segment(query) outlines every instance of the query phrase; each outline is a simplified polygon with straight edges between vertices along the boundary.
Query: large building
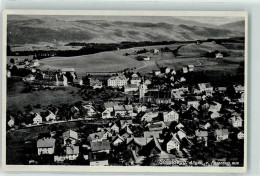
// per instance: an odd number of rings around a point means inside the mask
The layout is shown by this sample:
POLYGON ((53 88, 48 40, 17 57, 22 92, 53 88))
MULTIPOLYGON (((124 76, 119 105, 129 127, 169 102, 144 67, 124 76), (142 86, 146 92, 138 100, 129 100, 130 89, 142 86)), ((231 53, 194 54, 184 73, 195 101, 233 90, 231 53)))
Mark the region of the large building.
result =
POLYGON ((127 84, 127 78, 125 76, 121 75, 117 76, 114 76, 109 78, 107 81, 108 86, 113 87, 121 87, 127 84))

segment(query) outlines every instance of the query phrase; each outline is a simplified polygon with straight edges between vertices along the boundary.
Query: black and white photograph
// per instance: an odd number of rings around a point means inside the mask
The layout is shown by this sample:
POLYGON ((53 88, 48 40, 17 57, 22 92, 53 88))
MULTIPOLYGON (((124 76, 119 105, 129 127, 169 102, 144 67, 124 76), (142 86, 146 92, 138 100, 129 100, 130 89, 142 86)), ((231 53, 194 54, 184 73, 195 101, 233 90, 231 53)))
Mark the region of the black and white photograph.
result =
POLYGON ((2 92, 3 162, 5 170, 60 171, 92 171, 101 172, 106 171, 153 172, 185 172, 189 171, 200 172, 245 172, 247 164, 247 149, 246 145, 247 129, 247 13, 226 11, 214 12, 135 11, 18 11, 12 10, 5 13, 3 30, 4 34, 3 80, 6 84, 2 92))

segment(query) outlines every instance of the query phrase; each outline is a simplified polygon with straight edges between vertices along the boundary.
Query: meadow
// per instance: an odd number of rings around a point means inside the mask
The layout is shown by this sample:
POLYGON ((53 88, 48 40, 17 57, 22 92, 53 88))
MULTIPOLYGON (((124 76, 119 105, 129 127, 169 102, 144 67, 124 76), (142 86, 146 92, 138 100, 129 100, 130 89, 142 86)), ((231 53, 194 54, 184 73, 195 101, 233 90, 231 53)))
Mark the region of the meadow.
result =
POLYGON ((136 60, 123 55, 119 54, 114 51, 109 51, 107 52, 103 52, 89 55, 70 57, 53 57, 40 60, 40 65, 41 63, 40 69, 45 69, 49 68, 51 69, 58 68, 56 69, 67 68, 74 68, 79 76, 84 76, 87 74, 85 73, 94 72, 117 72, 122 70, 128 68, 140 67, 143 66, 143 63, 136 60))

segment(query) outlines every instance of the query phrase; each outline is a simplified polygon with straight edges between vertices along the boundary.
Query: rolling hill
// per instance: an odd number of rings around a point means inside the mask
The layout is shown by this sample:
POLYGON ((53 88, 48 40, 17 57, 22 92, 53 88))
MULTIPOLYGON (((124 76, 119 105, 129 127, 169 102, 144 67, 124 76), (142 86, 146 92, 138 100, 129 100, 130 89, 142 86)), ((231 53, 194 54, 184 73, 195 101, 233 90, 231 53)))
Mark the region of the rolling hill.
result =
POLYGON ((164 17, 163 23, 157 19, 149 20, 149 22, 143 22, 147 18, 152 18, 150 17, 145 17, 142 22, 137 18, 121 21, 124 19, 118 18, 115 22, 109 18, 107 18, 100 20, 97 19, 93 20, 82 17, 78 18, 63 18, 35 16, 34 17, 28 16, 8 16, 7 32, 8 44, 10 45, 21 44, 52 43, 55 41, 61 41, 66 43, 71 42, 102 43, 116 43, 124 41, 160 41, 175 40, 179 41, 196 40, 201 40, 209 38, 216 38, 239 37, 244 35, 243 28, 235 23, 219 26, 201 23, 189 20, 184 20, 172 17, 164 17))

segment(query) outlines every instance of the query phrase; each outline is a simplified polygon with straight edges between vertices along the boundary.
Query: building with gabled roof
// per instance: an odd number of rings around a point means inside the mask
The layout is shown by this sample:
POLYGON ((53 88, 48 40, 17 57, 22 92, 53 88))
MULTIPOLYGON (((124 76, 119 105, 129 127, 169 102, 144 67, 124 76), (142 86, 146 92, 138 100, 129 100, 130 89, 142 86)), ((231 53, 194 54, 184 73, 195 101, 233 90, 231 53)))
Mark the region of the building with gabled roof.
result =
POLYGON ((215 130, 214 134, 215 136, 217 141, 221 141, 227 139, 228 139, 229 133, 228 129, 217 129, 219 130, 215 130))
POLYGON ((69 130, 67 131, 62 134, 64 142, 64 145, 69 144, 75 145, 78 139, 78 133, 72 130, 69 130))
POLYGON ((92 152, 104 152, 104 151, 108 153, 109 153, 110 149, 111 149, 110 142, 107 140, 100 140, 102 141, 98 141, 90 142, 90 147, 92 152))
POLYGON ((53 138, 44 138, 37 140, 37 143, 38 155, 45 154, 54 154, 55 146, 55 142, 57 141, 53 138))

